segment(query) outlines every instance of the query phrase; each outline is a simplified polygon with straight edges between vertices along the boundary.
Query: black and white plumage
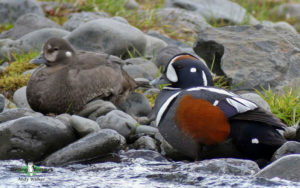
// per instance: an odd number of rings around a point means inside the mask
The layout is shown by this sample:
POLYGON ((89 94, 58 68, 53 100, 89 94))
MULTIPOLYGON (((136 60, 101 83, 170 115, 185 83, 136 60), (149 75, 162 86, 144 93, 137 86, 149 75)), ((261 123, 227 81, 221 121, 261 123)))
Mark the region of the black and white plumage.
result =
POLYGON ((272 114, 264 110, 256 104, 233 93, 224 89, 213 87, 212 79, 208 69, 204 64, 204 60, 198 60, 193 56, 187 60, 187 54, 179 54, 170 61, 175 69, 171 71, 166 69, 163 76, 172 84, 164 88, 158 96, 155 103, 156 121, 158 127, 161 133, 164 137, 172 146, 188 156, 192 158, 234 157, 257 159, 262 158, 269 159, 276 149, 282 145, 285 140, 278 130, 283 130, 287 127, 272 114), (206 81, 203 76, 204 72, 206 81), (177 77, 178 79, 172 79, 177 77))

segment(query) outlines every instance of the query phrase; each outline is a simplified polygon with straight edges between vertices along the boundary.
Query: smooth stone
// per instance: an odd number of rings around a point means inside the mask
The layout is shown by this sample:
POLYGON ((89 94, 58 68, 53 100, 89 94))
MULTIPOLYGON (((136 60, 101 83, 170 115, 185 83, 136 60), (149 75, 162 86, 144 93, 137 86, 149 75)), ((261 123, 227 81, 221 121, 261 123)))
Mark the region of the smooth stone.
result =
POLYGON ((110 18, 121 23, 127 24, 130 25, 128 21, 123 17, 117 16, 112 17, 110 18))
POLYGON ((273 23, 275 22, 266 21, 262 21, 262 23, 261 24, 268 27, 272 27, 279 32, 285 32, 283 31, 292 32, 296 34, 297 34, 297 30, 291 25, 288 23, 283 21, 277 22, 273 23))
POLYGON ((95 120, 99 117, 105 115, 109 112, 113 110, 116 110, 117 108, 114 104, 108 101, 101 100, 99 99, 100 100, 95 100, 85 105, 85 106, 82 111, 80 111, 77 115, 84 117, 88 117, 90 119, 95 120))
POLYGON ((130 161, 134 159, 143 159, 149 161, 166 162, 167 162, 167 159, 166 159, 159 153, 155 151, 149 150, 133 150, 133 149, 126 152, 121 153, 121 160, 125 162, 128 161, 130 161))
POLYGON ((270 178, 268 179, 275 178, 275 177, 287 180, 298 182, 300 182, 300 167, 299 169, 300 163, 300 154, 291 154, 293 155, 288 155, 281 158, 272 163, 264 168, 255 175, 257 177, 270 178))
POLYGON ((100 128, 104 129, 106 128, 115 130, 120 134, 126 138, 130 137, 128 136, 134 133, 137 125, 138 124, 136 120, 134 119, 129 115, 122 111, 118 110, 114 110, 103 116, 97 118, 96 122, 99 124, 100 128))
POLYGON ((245 8, 242 7, 238 4, 229 0, 208 0, 210 1, 204 0, 166 0, 165 3, 164 7, 168 7, 181 8, 186 10, 195 12, 200 14, 208 20, 226 20, 231 22, 235 24, 239 24, 243 23, 246 19, 250 18, 249 19, 250 24, 258 24, 259 22, 253 17, 248 15, 245 8))
POLYGON ((292 125, 294 126, 290 126, 286 127, 286 128, 283 135, 284 135, 285 138, 289 140, 298 140, 296 139, 297 135, 296 136, 297 132, 298 125, 292 125))
POLYGON ((159 132, 157 128, 155 127, 143 125, 141 125, 137 127, 135 133, 136 134, 144 134, 154 137, 156 133, 157 134, 159 132))
POLYGON ((168 46, 162 49, 161 49, 157 55, 154 60, 155 65, 160 68, 161 72, 162 71, 166 68, 165 67, 169 62, 171 58, 178 54, 184 52, 181 49, 176 46, 168 46))
POLYGON ((300 123, 298 123, 296 132, 296 136, 295 140, 300 142, 300 123))
POLYGON ((133 145, 135 149, 144 149, 149 150, 158 151, 158 149, 156 145, 156 140, 148 136, 143 136, 141 137, 135 141, 133 145))
POLYGON ((127 59, 125 60, 125 64, 123 67, 124 70, 133 78, 144 78, 149 80, 153 80, 157 75, 159 71, 158 70, 157 66, 152 62, 143 58, 130 58, 132 59, 127 59))
POLYGON ((55 118, 59 120, 64 124, 70 127, 72 127, 71 122, 71 118, 73 117, 69 114, 66 113, 62 114, 61 114, 55 117, 55 118))
POLYGON ((155 95, 161 92, 160 91, 158 88, 151 88, 146 91, 144 93, 145 96, 150 96, 155 95))
POLYGON ((211 67, 214 61, 214 66, 211 70, 218 75, 224 75, 231 80, 230 84, 235 86, 234 90, 253 90, 253 88, 260 89, 262 87, 267 88, 269 87, 274 88, 286 82, 291 81, 300 77, 300 53, 298 53, 298 49, 300 49, 300 35, 290 32, 284 32, 280 33, 273 28, 258 25, 254 26, 230 26, 219 28, 209 28, 205 30, 200 30, 197 41, 194 45, 194 51, 205 60, 209 67, 211 67))
POLYGON ((44 14, 42 9, 38 4, 36 0, 1 0, 0 3, 0 23, 13 23, 21 16, 27 13, 34 13, 43 16, 44 14))
POLYGON ((102 129, 102 130, 88 135, 65 147, 53 153, 44 160, 42 164, 46 166, 62 166, 74 163, 86 162, 86 161, 98 159, 107 155, 117 152, 124 147, 126 143, 125 138, 119 134, 115 131, 110 129, 102 129))
POLYGON ((42 116, 44 117, 24 117, 14 120, 10 121, 0 124, 0 144, 0 160, 15 159, 23 159, 27 161, 39 161, 51 153, 67 145, 72 142, 76 139, 75 135, 72 129, 65 125, 60 121, 50 117, 42 116))
POLYGON ((27 108, 32 110, 29 104, 28 103, 26 94, 26 90, 27 86, 24 86, 15 91, 14 95, 13 96, 13 102, 18 106, 16 107, 23 108, 27 108))
POLYGON ((125 8, 129 10, 136 9, 140 6, 139 5, 135 0, 127 0, 125 6, 125 8))
POLYGON ((150 82, 148 79, 144 78, 136 78, 134 79, 137 85, 137 88, 142 88, 140 87, 147 88, 151 87, 150 82))
POLYGON ((102 19, 93 20, 81 25, 77 28, 69 35, 65 38, 78 50, 93 51, 101 51, 112 55, 121 56, 128 56, 128 52, 134 55, 136 50, 141 54, 143 54, 145 50, 146 44, 146 38, 144 34, 138 29, 130 25, 122 23, 118 21, 112 19, 106 18, 100 18, 102 19))
POLYGON ((239 95, 242 96, 242 97, 251 101, 257 104, 257 105, 261 107, 265 110, 271 112, 269 104, 259 95, 256 93, 246 93, 239 95))
POLYGON ((164 35, 158 32, 159 31, 150 30, 146 33, 149 35, 155 37, 164 41, 165 42, 170 46, 175 46, 179 48, 185 48, 190 46, 180 41, 173 39, 166 35, 164 35))
POLYGON ((198 161, 194 163, 189 163, 188 166, 183 167, 182 171, 183 170, 190 171, 194 171, 200 173, 201 171, 203 172, 210 173, 216 175, 224 175, 245 176, 250 176, 255 174, 260 170, 258 166, 254 161, 241 159, 229 158, 222 158, 218 159, 212 159, 208 160, 198 161), (186 168, 189 167, 191 168, 186 168))
POLYGON ((144 116, 148 116, 149 114, 152 110, 152 108, 147 98, 143 95, 139 93, 133 92, 132 92, 124 102, 119 105, 119 108, 125 112, 133 116, 140 117, 144 116))
POLYGON ((146 49, 145 56, 148 58, 156 57, 156 56, 160 50, 168 45, 166 42, 160 39, 149 35, 145 35, 147 41, 146 44, 146 49))
POLYGON ((300 154, 300 142, 293 141, 289 141, 284 144, 278 149, 276 151, 273 156, 271 160, 274 161, 275 161, 287 155, 294 154, 300 154))
POLYGON ((97 122, 91 120, 86 118, 81 117, 76 115, 72 115, 71 118, 71 125, 77 132, 82 137, 83 137, 91 133, 99 131, 100 129, 99 124, 98 126, 97 122))
MULTIPOLYGON (((9 63, 7 62, 3 62, 0 66, 0 74, 4 73, 6 69, 9 65, 9 63)), ((1 39, 0 38, 0 40, 1 40, 1 39)))
POLYGON ((10 109, 6 110, 0 114, 0 123, 4 123, 4 122, 16 119, 27 116, 39 117, 43 117, 43 115, 41 113, 35 112, 29 109, 25 108, 18 108, 14 109, 10 109))
POLYGON ((277 6, 270 10, 270 14, 271 12, 272 14, 280 17, 284 17, 286 19, 295 19, 293 20, 299 21, 300 19, 300 13, 299 11, 300 7, 300 3, 283 3, 278 6, 277 6))
POLYGON ((63 24, 63 28, 69 31, 72 31, 77 28, 81 25, 90 21, 95 20, 101 18, 107 18, 108 16, 108 14, 104 12, 77 12, 69 15, 68 20, 63 24))
POLYGON ((1 93, 0 95, 0 113, 4 110, 5 104, 5 98, 1 93))
POLYGON ((0 38, 4 38, 17 39, 31 32, 44 28, 60 28, 62 27, 55 22, 43 16, 31 13, 28 13, 18 18, 13 28, 7 31, 5 31, 0 34, 0 38))

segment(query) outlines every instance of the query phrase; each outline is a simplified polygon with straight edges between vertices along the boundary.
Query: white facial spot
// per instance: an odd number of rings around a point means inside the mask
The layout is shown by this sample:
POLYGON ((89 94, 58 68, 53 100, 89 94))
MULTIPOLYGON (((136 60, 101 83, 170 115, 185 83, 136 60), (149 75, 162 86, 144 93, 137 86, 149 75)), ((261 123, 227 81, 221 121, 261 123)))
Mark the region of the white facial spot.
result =
POLYGON ((219 101, 217 100, 215 100, 213 104, 214 106, 218 105, 219 101))
POLYGON ((259 144, 259 140, 256 138, 254 138, 251 140, 252 144, 259 144))
POLYGON ((72 56, 72 52, 68 51, 64 54, 68 57, 71 57, 72 56))
POLYGON ((203 83, 204 86, 207 86, 207 79, 206 75, 204 71, 202 71, 202 75, 203 83))
POLYGON ((47 46, 48 49, 51 49, 52 47, 49 43, 47 46))
POLYGON ((193 73, 197 72, 197 69, 194 67, 193 66, 190 70, 191 73, 193 73))

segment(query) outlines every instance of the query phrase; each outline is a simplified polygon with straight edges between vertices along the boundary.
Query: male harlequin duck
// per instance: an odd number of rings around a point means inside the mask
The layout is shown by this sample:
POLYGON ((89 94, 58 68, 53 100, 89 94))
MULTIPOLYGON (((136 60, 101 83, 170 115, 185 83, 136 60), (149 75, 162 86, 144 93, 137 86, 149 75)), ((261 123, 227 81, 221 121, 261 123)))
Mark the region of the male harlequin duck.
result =
POLYGON ((199 159, 223 157, 233 157, 253 159, 269 159, 275 151, 278 148, 286 141, 279 131, 284 130, 286 126, 270 113, 264 110, 254 103, 239 96, 227 90, 214 87, 211 74, 203 59, 199 59, 189 54, 183 53, 172 58, 168 64, 162 77, 168 81, 171 85, 163 88, 161 92, 157 97, 154 109, 156 113, 156 123, 160 132, 163 136, 174 148, 186 155, 194 159, 199 159))
POLYGON ((99 98, 109 100, 116 104, 120 103, 127 97, 128 93, 134 89, 136 85, 134 80, 121 68, 122 60, 114 56, 102 53, 85 52, 81 51, 75 51, 71 45, 66 40, 59 38, 50 38, 44 45, 42 52, 38 58, 32 60, 31 63, 38 64, 45 64, 37 69, 32 75, 27 86, 27 96, 28 102, 33 110, 45 113, 74 113, 80 111, 84 106, 86 104, 94 99, 99 98))

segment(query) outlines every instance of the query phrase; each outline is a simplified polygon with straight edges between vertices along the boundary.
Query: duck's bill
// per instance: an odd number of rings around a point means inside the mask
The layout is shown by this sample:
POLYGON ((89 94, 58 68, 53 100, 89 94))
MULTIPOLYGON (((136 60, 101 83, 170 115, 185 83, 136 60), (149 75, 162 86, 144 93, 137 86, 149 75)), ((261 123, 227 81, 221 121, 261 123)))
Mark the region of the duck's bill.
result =
POLYGON ((43 53, 42 52, 39 56, 34 59, 33 58, 30 62, 30 64, 46 64, 47 62, 47 60, 45 58, 43 53))
POLYGON ((150 84, 156 87, 163 86, 165 86, 171 84, 162 74, 161 76, 151 81, 150 84))

